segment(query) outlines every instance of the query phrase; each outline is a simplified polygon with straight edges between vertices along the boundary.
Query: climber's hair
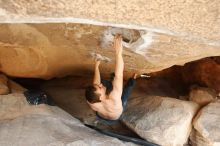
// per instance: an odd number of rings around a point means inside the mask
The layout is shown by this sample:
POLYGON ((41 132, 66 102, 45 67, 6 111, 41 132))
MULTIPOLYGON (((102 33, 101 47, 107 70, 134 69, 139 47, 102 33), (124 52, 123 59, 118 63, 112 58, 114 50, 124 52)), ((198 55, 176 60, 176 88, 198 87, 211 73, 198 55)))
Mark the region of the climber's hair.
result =
POLYGON ((101 95, 97 93, 94 92, 96 92, 96 88, 93 86, 88 86, 87 88, 86 86, 85 97, 86 95, 86 100, 90 103, 92 103, 101 102, 99 98, 101 95))

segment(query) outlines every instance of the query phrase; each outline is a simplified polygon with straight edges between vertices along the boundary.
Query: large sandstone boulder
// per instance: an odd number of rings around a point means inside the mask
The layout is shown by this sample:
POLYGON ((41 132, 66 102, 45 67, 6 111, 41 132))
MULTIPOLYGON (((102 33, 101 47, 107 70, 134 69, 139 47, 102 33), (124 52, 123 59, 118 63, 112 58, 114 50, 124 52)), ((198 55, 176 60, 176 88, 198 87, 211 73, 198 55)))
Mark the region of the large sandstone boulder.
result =
POLYGON ((218 101, 212 102, 200 110, 196 117, 195 118, 193 124, 195 130, 194 133, 192 133, 190 138, 192 142, 193 145, 198 146, 219 146, 220 144, 220 123, 219 125, 220 117, 220 100, 216 100, 218 101))
POLYGON ((198 109, 198 105, 195 103, 187 101, 182 101, 177 99, 165 97, 159 97, 154 96, 150 97, 142 98, 137 98, 130 100, 127 108, 124 114, 122 119, 125 124, 143 138, 149 141, 156 143, 160 145, 169 146, 176 146, 183 145, 187 142, 192 126, 191 122, 198 109))
POLYGON ((53 2, 37 1, 33 0, 25 1, 16 0, 12 1, 0 1, 0 22, 8 24, 0 24, 0 71, 11 76, 21 77, 48 78, 70 75, 89 75, 93 69, 94 62, 92 57, 97 56, 109 62, 102 65, 102 72, 107 74, 114 69, 114 50, 110 45, 115 34, 119 33, 123 34, 123 44, 125 48, 123 52, 123 56, 125 61, 125 75, 133 72, 148 73, 159 71, 174 65, 182 65, 188 62, 211 56, 219 56, 220 52, 219 48, 220 28, 218 16, 219 16, 220 9, 218 0, 212 1, 203 0, 195 1, 180 1, 166 0, 156 1, 152 0, 146 1, 142 0, 134 1, 98 1, 78 0, 74 1, 68 0, 54 0, 53 2), (48 22, 35 24, 32 22, 48 22), (16 23, 11 25, 7 22, 16 23), (49 22, 61 22, 59 23, 49 23, 49 22))
POLYGON ((216 99, 217 95, 215 91, 215 90, 209 88, 199 87, 192 87, 189 95, 189 100, 195 102, 201 106, 201 107, 206 105, 216 99))
POLYGON ((98 145, 103 146, 108 145, 113 146, 117 145, 121 146, 128 145, 134 145, 130 143, 124 143, 120 140, 103 135, 97 132, 86 127, 78 120, 74 118, 70 115, 59 108, 54 106, 43 105, 34 106, 28 105, 23 94, 17 93, 13 93, 15 94, 0 95, 0 143, 1 146, 11 145, 22 146, 31 146, 29 145, 37 146, 54 145, 59 146, 68 145, 81 146, 98 145))
POLYGON ((60 107, 69 113, 76 118, 79 119, 84 122, 91 123, 96 117, 95 113, 88 105, 85 98, 85 89, 76 89, 69 87, 63 86, 55 86, 53 87, 45 87, 44 90, 53 98, 54 102, 58 104, 59 108, 60 107))
MULTIPOLYGON (((0 24, 0 71, 10 76, 23 77, 45 78, 60 77, 68 75, 91 75, 93 70, 94 61, 93 57, 98 56, 106 61, 101 64, 101 73, 108 74, 114 70, 115 57, 114 49, 110 46, 115 30, 115 28, 100 26, 73 24, 0 24), (101 47, 99 46, 104 43, 101 47)), ((135 41, 125 46, 123 51, 123 55, 125 62, 125 75, 131 74, 132 72, 147 73, 158 71, 176 65, 181 65, 185 63, 209 56, 220 55, 219 47, 204 43, 200 44, 191 40, 184 39, 167 34, 163 34, 155 32, 147 31, 142 32, 137 30, 121 29, 116 29, 120 33, 124 33, 124 42, 139 38, 135 41), (133 36, 127 39, 126 36, 133 36)))
POLYGON ((50 78, 71 75, 89 75, 93 69, 93 61, 92 57, 97 56, 107 61, 102 67, 102 72, 107 74, 114 69, 114 51, 110 45, 114 34, 119 33, 123 34, 123 44, 125 47, 123 54, 125 62, 125 75, 135 72, 144 73, 149 73, 162 70, 170 67, 174 65, 182 65, 188 62, 211 56, 220 56, 219 45, 220 19, 218 19, 220 9, 218 0, 210 1, 205 0, 191 1, 186 1, 180 0, 176 1, 170 0, 162 0, 158 1, 150 0, 146 1, 142 0, 132 1, 116 1, 110 0, 104 1, 72 0, 53 0, 52 2, 31 0, 27 1, 13 0, 4 1, 0 0, 0 23, 5 23, 0 25, 0 71, 8 75, 19 77, 50 78), (32 24, 37 22, 39 24, 32 24))

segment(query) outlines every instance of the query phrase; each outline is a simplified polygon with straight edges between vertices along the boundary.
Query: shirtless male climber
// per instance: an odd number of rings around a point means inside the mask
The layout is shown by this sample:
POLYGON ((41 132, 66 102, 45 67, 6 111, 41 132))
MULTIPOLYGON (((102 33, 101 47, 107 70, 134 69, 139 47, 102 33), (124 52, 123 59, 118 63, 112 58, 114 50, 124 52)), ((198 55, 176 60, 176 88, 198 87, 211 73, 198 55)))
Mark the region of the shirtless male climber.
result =
POLYGON ((115 68, 115 72, 112 78, 112 81, 102 80, 100 76, 99 66, 101 62, 96 60, 95 66, 95 70, 93 82, 93 85, 86 88, 86 96, 87 102, 91 108, 95 111, 98 119, 105 122, 105 123, 110 124, 115 123, 120 117, 126 105, 128 97, 131 91, 134 86, 137 75, 135 74, 133 78, 130 78, 126 84, 123 89, 123 77, 124 63, 122 55, 123 48, 122 45, 122 39, 121 35, 116 35, 114 39, 114 45, 116 61, 115 68))

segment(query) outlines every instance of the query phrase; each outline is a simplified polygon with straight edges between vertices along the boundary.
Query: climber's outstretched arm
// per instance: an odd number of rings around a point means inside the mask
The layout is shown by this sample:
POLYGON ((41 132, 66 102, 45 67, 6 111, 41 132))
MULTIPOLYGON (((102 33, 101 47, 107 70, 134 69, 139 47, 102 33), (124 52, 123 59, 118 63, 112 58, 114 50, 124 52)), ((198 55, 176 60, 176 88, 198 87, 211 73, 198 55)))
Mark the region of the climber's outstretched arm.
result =
POLYGON ((100 60, 96 60, 95 65, 95 70, 94 75, 93 84, 99 85, 101 83, 101 79, 100 75, 99 66, 101 61, 100 60))
POLYGON ((124 63, 122 55, 123 48, 122 45, 122 36, 120 35, 116 35, 114 41, 115 57, 116 57, 115 72, 115 76, 113 82, 113 90, 117 92, 119 93, 117 94, 121 94, 123 89, 123 77, 124 63))

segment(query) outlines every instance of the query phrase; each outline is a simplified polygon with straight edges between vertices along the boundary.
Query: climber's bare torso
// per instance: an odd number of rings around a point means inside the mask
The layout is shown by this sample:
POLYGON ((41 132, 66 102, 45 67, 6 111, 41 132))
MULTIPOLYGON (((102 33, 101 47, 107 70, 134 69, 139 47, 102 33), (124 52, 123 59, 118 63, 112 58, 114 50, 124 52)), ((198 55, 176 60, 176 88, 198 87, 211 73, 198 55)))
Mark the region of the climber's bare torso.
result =
POLYGON ((121 96, 122 93, 118 92, 113 89, 108 96, 105 96, 105 97, 101 99, 101 102, 90 104, 89 102, 90 107, 95 111, 97 111, 100 116, 107 119, 115 120, 119 118, 122 113, 123 109, 122 105, 121 96))
POLYGON ((106 87, 102 85, 100 77, 99 67, 100 61, 96 61, 95 69, 95 73, 94 77, 93 84, 96 89, 96 92, 100 94, 101 95, 100 98, 101 102, 94 103, 92 104, 88 102, 90 106, 94 111, 98 112, 99 116, 100 116, 106 119, 115 120, 119 118, 123 110, 121 98, 122 94, 123 86, 123 76, 124 64, 122 56, 122 38, 119 34, 118 36, 116 36, 114 41, 115 55, 116 64, 115 65, 115 76, 113 81, 112 82, 113 89, 112 90, 107 96, 106 93, 106 87))

